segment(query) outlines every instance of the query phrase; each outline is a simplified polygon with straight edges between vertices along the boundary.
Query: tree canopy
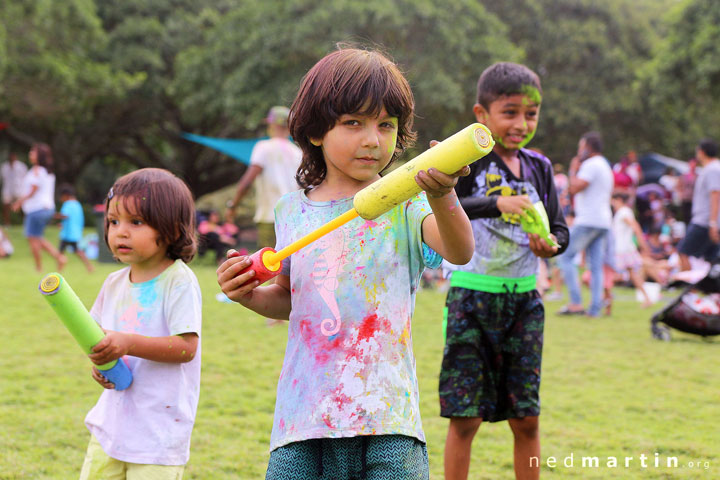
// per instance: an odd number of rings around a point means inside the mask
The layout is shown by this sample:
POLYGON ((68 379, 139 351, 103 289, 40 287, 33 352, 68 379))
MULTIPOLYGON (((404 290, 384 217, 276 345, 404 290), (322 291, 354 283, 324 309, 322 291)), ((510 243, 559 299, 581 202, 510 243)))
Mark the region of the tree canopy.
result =
POLYGON ((7 133, 16 146, 42 140, 54 147, 59 181, 76 180, 83 174, 93 179, 87 189, 101 191, 117 172, 145 166, 165 167, 185 179, 197 196, 236 182, 245 167, 232 159, 179 137, 183 131, 218 137, 245 138, 262 134, 262 119, 271 105, 291 103, 304 73, 321 57, 343 43, 382 49, 401 66, 412 86, 416 99, 418 149, 423 150, 430 139, 441 139, 472 121, 476 80, 484 68, 497 61, 524 62, 542 77, 544 95, 539 131, 533 143, 556 161, 568 161, 580 135, 591 128, 603 132, 611 160, 628 149, 655 150, 684 159, 700 137, 716 135, 720 117, 717 106, 720 87, 720 4, 709 0, 527 0, 434 2, 430 0, 369 0, 365 2, 300 0, 207 0, 127 0, 122 2, 27 0, 0 0, 0 120, 12 124, 7 133))

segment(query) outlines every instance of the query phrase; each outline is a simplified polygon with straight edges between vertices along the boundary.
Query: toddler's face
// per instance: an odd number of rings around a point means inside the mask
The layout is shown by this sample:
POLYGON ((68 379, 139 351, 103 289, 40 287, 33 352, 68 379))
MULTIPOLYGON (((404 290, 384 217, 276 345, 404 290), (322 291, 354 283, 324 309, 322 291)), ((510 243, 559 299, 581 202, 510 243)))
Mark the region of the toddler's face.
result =
POLYGON ((123 263, 140 265, 153 264, 166 257, 167 246, 160 242, 158 232, 145 221, 138 213, 133 204, 133 200, 125 202, 123 197, 115 197, 110 201, 108 211, 108 244, 114 256, 123 263))

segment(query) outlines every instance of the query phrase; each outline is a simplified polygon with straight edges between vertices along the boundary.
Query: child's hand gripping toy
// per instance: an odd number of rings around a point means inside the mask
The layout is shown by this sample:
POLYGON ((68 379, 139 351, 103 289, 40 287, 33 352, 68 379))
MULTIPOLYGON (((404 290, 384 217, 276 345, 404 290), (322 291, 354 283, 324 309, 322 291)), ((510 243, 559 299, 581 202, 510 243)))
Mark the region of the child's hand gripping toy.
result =
POLYGON ((357 193, 353 201, 354 208, 336 218, 279 251, 266 247, 256 252, 250 258, 253 263, 239 274, 255 270, 255 279, 261 284, 280 273, 280 262, 315 240, 359 216, 367 220, 372 220, 419 193, 421 189, 415 180, 417 173, 432 167, 446 174, 452 174, 465 166, 486 155, 492 151, 494 144, 491 133, 483 124, 475 123, 456 133, 357 193))
MULTIPOLYGON (((39 285, 39 290, 86 354, 92 354, 92 348, 106 335, 97 323, 96 323, 75 293, 64 278, 59 273, 50 273, 44 277, 39 285)), ((123 390, 129 387, 132 382, 132 373, 122 359, 118 359, 103 365, 97 365, 98 370, 114 385, 116 390, 123 390)))
POLYGON ((550 233, 549 220, 546 211, 542 202, 538 201, 533 204, 533 208, 525 210, 525 214, 520 217, 521 226, 525 232, 532 234, 536 234, 541 238, 545 240, 550 247, 559 247, 559 245, 553 238, 550 233))

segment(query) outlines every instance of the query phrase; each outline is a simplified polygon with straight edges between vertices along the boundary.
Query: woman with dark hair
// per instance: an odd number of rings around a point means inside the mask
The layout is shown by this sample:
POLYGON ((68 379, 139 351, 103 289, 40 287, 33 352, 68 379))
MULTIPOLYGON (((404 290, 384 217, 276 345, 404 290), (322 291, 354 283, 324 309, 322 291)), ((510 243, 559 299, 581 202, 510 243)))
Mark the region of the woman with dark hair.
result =
POLYGON ((55 176, 52 169, 53 159, 50 147, 43 143, 33 144, 28 156, 31 167, 23 179, 22 196, 13 203, 13 210, 18 211, 21 207, 25 215, 24 222, 24 234, 28 240, 38 273, 42 271, 42 262, 41 251, 46 250, 57 262, 58 270, 61 270, 67 261, 66 257, 61 253, 47 240, 43 236, 45 228, 55 213, 54 191, 55 187, 55 176))

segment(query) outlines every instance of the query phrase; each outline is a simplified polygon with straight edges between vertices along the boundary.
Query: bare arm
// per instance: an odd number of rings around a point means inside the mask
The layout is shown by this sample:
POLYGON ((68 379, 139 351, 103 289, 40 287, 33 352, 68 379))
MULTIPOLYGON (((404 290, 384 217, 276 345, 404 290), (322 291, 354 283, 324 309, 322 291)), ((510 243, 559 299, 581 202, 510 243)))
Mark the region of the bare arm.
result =
POLYGON ((93 353, 89 355, 90 360, 97 365, 101 365, 117 359, 125 355, 130 355, 158 362, 173 363, 183 363, 191 361, 195 355, 198 343, 198 335, 194 333, 187 333, 162 337, 149 337, 137 334, 114 331, 107 331, 105 336, 98 344, 93 347, 93 353))
POLYGON ((582 191, 588 187, 589 184, 590 183, 576 176, 570 176, 569 183, 569 192, 572 196, 582 191))
POLYGON ((25 201, 29 199, 36 193, 39 188, 37 185, 32 185, 31 188, 30 192, 26 195, 18 199, 12 204, 12 208, 14 211, 18 211, 22 206, 22 205, 25 201))
POLYGON ((637 221, 633 218, 625 218, 624 220, 631 228, 635 235, 640 246, 641 251, 650 253, 649 247, 645 239, 644 235, 640 226, 637 221))
POLYGON ((581 161, 580 157, 576 156, 570 161, 569 172, 569 185, 568 189, 571 196, 576 194, 587 188, 590 183, 578 177, 577 174, 579 170, 581 161))
POLYGON ((718 229, 718 225, 717 220, 720 207, 720 191, 716 190, 711 192, 710 197, 710 206, 709 237, 713 243, 720 243, 720 233, 718 229))
MULTIPOLYGON (((237 302, 263 316, 276 319, 288 319, 291 310, 290 281, 288 275, 280 275, 275 278, 275 283, 267 286, 260 286, 254 278, 255 272, 251 270, 240 275, 240 272, 251 265, 250 257, 246 256, 235 256, 227 259, 217 270, 218 283, 225 294, 232 300, 237 302)), ((228 255, 235 251, 231 250, 228 255)))
POLYGON ((258 175, 262 172, 263 168, 257 165, 250 165, 243 175, 238 183, 237 189, 234 198, 232 202, 232 208, 236 207, 247 192, 251 186, 258 175))
POLYGON ((469 168, 465 167, 452 175, 447 175, 434 169, 419 172, 416 178, 417 183, 427 192, 428 202, 434 213, 426 217, 422 224, 423 241, 430 247, 448 261, 455 264, 466 264, 472 257, 475 246, 472 230, 469 220, 453 189, 459 176, 469 174, 469 168))

